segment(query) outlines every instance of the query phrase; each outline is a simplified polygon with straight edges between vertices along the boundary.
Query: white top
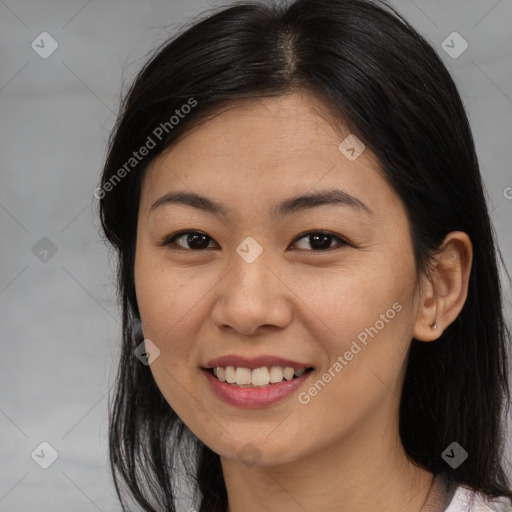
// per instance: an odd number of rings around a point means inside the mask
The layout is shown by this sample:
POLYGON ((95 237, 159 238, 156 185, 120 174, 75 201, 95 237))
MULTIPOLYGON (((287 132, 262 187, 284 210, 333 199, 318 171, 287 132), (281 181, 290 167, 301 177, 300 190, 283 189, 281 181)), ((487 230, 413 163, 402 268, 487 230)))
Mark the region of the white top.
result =
POLYGON ((456 491, 449 505, 444 512, 512 512, 512 507, 509 500, 504 497, 492 499, 481 493, 478 493, 463 486, 459 486, 456 491))

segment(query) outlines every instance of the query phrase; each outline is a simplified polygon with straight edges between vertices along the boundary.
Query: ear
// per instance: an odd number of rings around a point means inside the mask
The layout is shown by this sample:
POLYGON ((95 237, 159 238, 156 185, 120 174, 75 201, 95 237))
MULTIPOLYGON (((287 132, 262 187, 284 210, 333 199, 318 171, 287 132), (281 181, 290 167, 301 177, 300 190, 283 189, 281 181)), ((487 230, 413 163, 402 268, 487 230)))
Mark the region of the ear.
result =
POLYGON ((456 319, 463 307, 466 300, 473 255, 473 248, 470 238, 466 233, 459 231, 453 231, 446 236, 439 250, 433 259, 428 277, 424 276, 421 289, 421 294, 413 334, 414 338, 424 342, 432 341, 440 337, 444 330, 456 319))

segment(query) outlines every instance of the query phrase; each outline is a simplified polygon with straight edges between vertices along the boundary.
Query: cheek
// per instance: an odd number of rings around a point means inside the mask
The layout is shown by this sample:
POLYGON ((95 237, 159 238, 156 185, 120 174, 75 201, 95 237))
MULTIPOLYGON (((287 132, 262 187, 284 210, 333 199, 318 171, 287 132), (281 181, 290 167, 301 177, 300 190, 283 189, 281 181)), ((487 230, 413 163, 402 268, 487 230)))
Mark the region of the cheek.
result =
POLYGON ((172 338, 172 331, 177 330, 188 324, 186 320, 193 316, 197 305, 211 287, 212 276, 205 272, 204 279, 197 279, 197 270, 174 266, 161 254, 154 254, 150 250, 140 249, 137 255, 135 267, 135 282, 137 302, 147 337, 152 336, 165 345, 170 337, 172 338))
POLYGON ((339 277, 333 279, 332 274, 322 279, 305 279, 298 290, 309 310, 303 318, 309 318, 308 330, 315 336, 315 342, 325 351, 328 360, 317 376, 321 381, 303 397, 303 402, 311 400, 314 412, 321 415, 323 404, 336 402, 348 404, 360 413, 354 415, 361 417, 379 404, 391 391, 400 394, 400 381, 411 336, 411 319, 414 314, 411 298, 414 291, 414 267, 401 261, 394 262, 376 258, 372 265, 363 265, 359 268, 355 267, 349 272, 340 272, 339 277), (316 394, 322 394, 323 398, 315 399, 316 394))
MULTIPOLYGON (((201 411, 193 410, 195 402, 188 396, 198 370, 191 357, 198 328, 200 323, 197 317, 201 298, 205 295, 209 287, 203 280, 193 279, 192 270, 177 269, 149 250, 138 249, 135 267, 135 275, 136 295, 144 331, 144 337, 151 340, 161 352, 149 368, 158 387, 168 403, 181 418, 189 418, 201 417, 201 411)), ((209 418, 201 418, 205 421, 209 418)))
MULTIPOLYGON (((327 361, 310 384, 297 398, 311 418, 324 418, 322 425, 311 424, 312 434, 320 438, 325 437, 325 424, 338 425, 337 433, 357 430, 374 415, 393 405, 400 395, 407 351, 410 341, 410 318, 413 313, 408 296, 407 288, 389 286, 373 281, 362 286, 361 280, 354 279, 353 283, 349 280, 341 280, 330 287, 325 295, 319 294, 313 285, 309 291, 310 300, 316 300, 315 304, 309 303, 322 321, 316 320, 318 327, 311 329, 319 346, 327 353, 327 361), (329 404, 339 404, 335 408, 329 404)), ((338 435, 333 431, 332 436, 338 435)))
POLYGON ((360 339, 364 342, 366 330, 377 324, 379 338, 385 338, 400 329, 399 327, 410 314, 405 312, 405 305, 410 303, 410 296, 414 288, 412 270, 392 263, 375 254, 376 257, 367 257, 365 264, 362 256, 360 263, 337 269, 329 269, 322 272, 318 268, 304 271, 300 276, 287 275, 286 282, 293 283, 290 288, 298 299, 297 303, 302 311, 301 320, 310 324, 305 327, 320 338, 318 340, 329 353, 332 358, 347 350, 354 339, 361 334, 360 339))

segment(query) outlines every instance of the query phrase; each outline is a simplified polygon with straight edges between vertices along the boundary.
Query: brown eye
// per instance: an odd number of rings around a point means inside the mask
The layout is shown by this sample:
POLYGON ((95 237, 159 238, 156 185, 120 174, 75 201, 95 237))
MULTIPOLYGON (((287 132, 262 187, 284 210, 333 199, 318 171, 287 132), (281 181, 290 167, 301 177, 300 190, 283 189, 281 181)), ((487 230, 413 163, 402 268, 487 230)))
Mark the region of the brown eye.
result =
MULTIPOLYGON (((332 248, 331 244, 333 240, 339 240, 338 246, 343 245, 350 245, 347 241, 335 234, 327 231, 312 231, 301 235, 295 239, 295 245, 299 239, 307 239, 314 252, 318 252, 325 251, 332 248)), ((307 247, 303 250, 309 250, 307 247)))
POLYGON ((173 235, 169 238, 165 239, 161 245, 165 246, 170 245, 179 245, 182 249, 197 252, 208 249, 208 241, 212 239, 207 235, 203 233, 196 231, 183 231, 173 235), (184 244, 188 244, 188 247, 184 247, 180 244, 176 244, 176 240, 182 240, 184 244))
MULTIPOLYGON (((209 243, 213 241, 211 237, 199 231, 181 231, 166 238, 160 245, 163 246, 173 246, 172 249, 179 250, 187 250, 193 252, 200 252, 214 247, 209 247, 209 243)), ((310 231, 301 235, 295 239, 294 244, 303 239, 307 239, 308 247, 299 249, 311 252, 324 252, 333 248, 332 241, 339 241, 334 247, 339 246, 351 245, 348 241, 337 235, 331 232, 325 231, 310 231)))

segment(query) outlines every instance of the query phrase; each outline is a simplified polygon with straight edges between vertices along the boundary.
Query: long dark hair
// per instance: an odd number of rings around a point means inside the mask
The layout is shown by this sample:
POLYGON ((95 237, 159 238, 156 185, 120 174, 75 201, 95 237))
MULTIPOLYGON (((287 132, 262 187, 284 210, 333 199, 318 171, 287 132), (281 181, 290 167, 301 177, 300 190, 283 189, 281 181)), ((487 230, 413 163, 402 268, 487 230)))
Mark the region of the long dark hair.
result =
POLYGON ((456 86, 435 50, 390 6, 363 0, 300 0, 289 2, 237 3, 208 14, 162 45, 143 67, 126 94, 110 142, 100 187, 95 194, 100 200, 100 216, 105 236, 118 253, 118 294, 122 305, 123 339, 113 404, 109 402, 110 424, 110 462, 118 495, 125 511, 130 496, 146 511, 176 511, 175 500, 186 475, 191 476, 200 512, 226 512, 227 494, 219 457, 192 434, 162 396, 147 365, 142 365, 132 352, 143 341, 134 285, 134 260, 141 177, 149 162, 194 126, 240 99, 277 96, 296 91, 310 93, 327 105, 335 122, 346 127, 377 155, 389 183, 404 202, 409 217, 417 272, 427 272, 429 262, 447 233, 454 230, 466 231, 473 243, 473 259, 467 300, 459 316, 435 342, 425 343, 412 339, 400 407, 399 431, 406 454, 418 466, 436 474, 447 469, 453 481, 493 497, 512 495, 502 460, 504 425, 510 403, 507 355, 510 332, 504 320, 497 255, 499 250, 490 220, 470 126, 456 86), (456 469, 448 468, 441 454, 455 440, 469 453, 469 458, 456 469), (151 147, 147 155, 131 160, 133 153, 143 146, 151 147), (184 476, 176 469, 181 464, 186 470, 184 476))

